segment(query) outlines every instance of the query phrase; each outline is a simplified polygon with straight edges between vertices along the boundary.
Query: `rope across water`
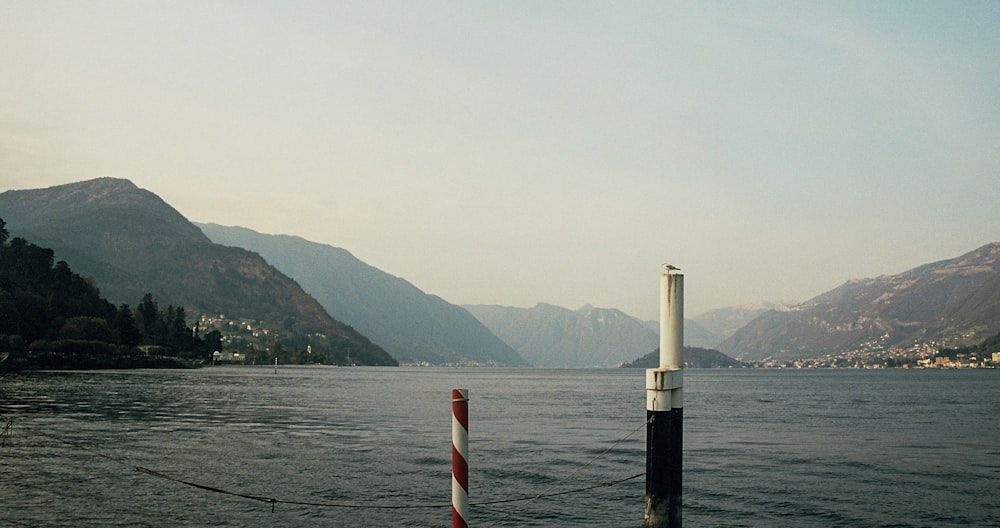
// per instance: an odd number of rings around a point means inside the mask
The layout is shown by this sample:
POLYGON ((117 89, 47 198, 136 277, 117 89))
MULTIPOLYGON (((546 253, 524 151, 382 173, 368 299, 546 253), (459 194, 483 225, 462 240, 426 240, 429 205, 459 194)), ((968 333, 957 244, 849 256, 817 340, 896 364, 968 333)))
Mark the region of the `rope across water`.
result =
MULTIPOLYGON (((450 508, 452 504, 412 502, 408 503, 389 504, 382 502, 333 502, 289 499, 241 492, 173 476, 162 471, 130 463, 118 457, 112 456, 60 436, 40 431, 19 421, 18 427, 23 428, 34 435, 52 440, 149 476, 208 492, 269 504, 273 513, 277 504, 322 508, 392 510, 450 508)), ((547 498, 587 492, 600 488, 611 487, 644 476, 643 472, 620 478, 612 479, 560 491, 551 491, 558 483, 553 484, 538 494, 512 498, 469 502, 468 506, 486 506, 502 504, 523 503, 517 511, 521 510, 534 501, 547 498)), ((645 421, 641 426, 615 442, 602 452, 595 455, 585 464, 575 470, 562 480, 567 480, 581 471, 646 425, 645 421)), ((3 417, 4 425, 0 437, 8 447, 11 446, 15 420, 3 417)))

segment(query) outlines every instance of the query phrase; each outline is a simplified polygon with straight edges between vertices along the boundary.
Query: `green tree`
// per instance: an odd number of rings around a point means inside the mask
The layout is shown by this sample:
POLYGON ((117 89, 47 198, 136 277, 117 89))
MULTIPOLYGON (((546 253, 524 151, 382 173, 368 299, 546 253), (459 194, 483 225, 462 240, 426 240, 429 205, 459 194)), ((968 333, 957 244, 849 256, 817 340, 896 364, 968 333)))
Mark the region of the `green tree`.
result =
POLYGON ((117 343, 133 347, 137 346, 141 341, 141 335, 133 314, 128 304, 124 303, 118 308, 112 327, 117 343))
POLYGON ((161 329, 162 323, 160 313, 156 302, 151 293, 146 293, 137 307, 136 313, 138 316, 138 326, 142 337, 141 342, 145 344, 159 345, 162 344, 162 338, 165 333, 165 329, 161 329))
POLYGON ((71 340, 99 341, 109 343, 113 342, 112 332, 106 320, 100 317, 84 316, 79 316, 67 319, 59 331, 59 338, 71 340))
POLYGON ((178 340, 183 340, 182 338, 190 337, 192 333, 191 329, 186 324, 186 315, 184 307, 176 307, 173 311, 173 318, 168 320, 168 331, 171 337, 178 340))
POLYGON ((38 289, 49 278, 54 258, 53 250, 37 246, 20 237, 15 237, 5 246, 0 254, 0 273, 9 278, 13 285, 26 288, 38 289))
POLYGON ((213 329, 204 335, 204 344, 202 348, 204 353, 209 356, 216 351, 220 351, 223 349, 222 336, 218 330, 213 329))
POLYGON ((171 348, 177 353, 183 356, 188 357, 195 355, 200 347, 196 346, 195 339, 193 338, 192 331, 186 324, 186 314, 183 307, 175 307, 171 305, 168 307, 164 316, 164 322, 166 330, 165 344, 171 348))
POLYGON ((8 291, 4 289, 0 289, 0 334, 19 334, 21 325, 20 315, 16 301, 13 295, 8 291))
POLYGON ((48 280, 49 288, 49 301, 53 316, 61 317, 69 317, 85 315, 104 318, 109 323, 113 320, 115 312, 114 306, 100 296, 99 290, 93 282, 73 272, 65 261, 58 261, 52 269, 48 280))

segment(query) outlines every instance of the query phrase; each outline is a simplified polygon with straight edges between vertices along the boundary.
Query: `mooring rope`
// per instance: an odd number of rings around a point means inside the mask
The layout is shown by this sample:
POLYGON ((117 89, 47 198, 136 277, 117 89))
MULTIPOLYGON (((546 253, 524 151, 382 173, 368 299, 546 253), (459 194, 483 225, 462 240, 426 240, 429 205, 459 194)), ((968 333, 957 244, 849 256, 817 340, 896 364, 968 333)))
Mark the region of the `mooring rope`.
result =
MULTIPOLYGON (((378 504, 321 502, 290 500, 278 498, 245 494, 175 478, 158 471, 153 470, 140 466, 135 466, 136 470, 162 479, 208 491, 272 504, 272 510, 275 504, 281 504, 334 508, 381 509, 410 509, 449 508, 452 504, 378 504)), ((599 483, 575 489, 539 495, 516 498, 485 501, 470 502, 470 506, 484 506, 525 501, 531 501, 537 499, 565 495, 587 491, 602 487, 609 487, 646 475, 644 472, 632 476, 599 483)))
MULTIPOLYGON (((37 435, 75 448, 150 476, 209 492, 270 504, 273 513, 277 504, 330 508, 357 509, 419 509, 450 508, 452 503, 430 504, 413 503, 403 504, 380 504, 349 502, 328 502, 295 500, 238 492, 185 479, 177 478, 157 470, 138 465, 53 434, 41 432, 23 424, 18 424, 37 435)), ((514 498, 469 502, 470 506, 484 506, 522 502, 525 506, 506 514, 510 515, 519 511, 535 500, 584 492, 604 487, 611 487, 644 476, 644 472, 626 477, 601 482, 572 489, 554 492, 549 492, 558 482, 551 485, 541 493, 534 495, 514 498)), ((646 425, 644 422, 640 427, 632 431, 568 475, 563 480, 570 478, 581 471, 646 425)), ((9 443, 12 434, 14 420, 7 418, 0 438, 9 443)))

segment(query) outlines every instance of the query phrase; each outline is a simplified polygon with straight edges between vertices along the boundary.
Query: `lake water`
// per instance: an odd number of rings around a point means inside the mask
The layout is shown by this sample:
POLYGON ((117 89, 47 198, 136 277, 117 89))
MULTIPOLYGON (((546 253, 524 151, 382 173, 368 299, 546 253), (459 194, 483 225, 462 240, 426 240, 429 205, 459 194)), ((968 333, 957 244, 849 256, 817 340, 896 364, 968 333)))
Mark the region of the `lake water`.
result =
MULTIPOLYGON (((262 527, 450 526, 450 389, 470 390, 470 526, 640 527, 644 513, 644 476, 609 487, 519 502, 483 503, 570 491, 640 474, 645 463, 643 370, 344 368, 264 368, 218 367, 187 371, 115 371, 0 374, 0 425, 8 424, 0 442, 0 526, 262 527), (273 505, 203 488, 279 500, 273 505)), ((895 527, 1000 526, 1000 370, 812 370, 808 371, 688 369, 685 373, 684 525, 690 527, 895 527)))

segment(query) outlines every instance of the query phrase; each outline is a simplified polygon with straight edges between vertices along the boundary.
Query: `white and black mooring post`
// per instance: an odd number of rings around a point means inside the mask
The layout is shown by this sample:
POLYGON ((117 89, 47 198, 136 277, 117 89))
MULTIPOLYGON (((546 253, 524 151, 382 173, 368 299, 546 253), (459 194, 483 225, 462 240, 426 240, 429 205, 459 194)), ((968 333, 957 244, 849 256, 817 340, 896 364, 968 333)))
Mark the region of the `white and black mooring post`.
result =
POLYGON ((683 377, 683 274, 676 273, 677 268, 664 263, 665 273, 661 274, 660 302, 660 358, 659 368, 646 370, 647 417, 646 500, 643 528, 680 528, 682 519, 683 377))

